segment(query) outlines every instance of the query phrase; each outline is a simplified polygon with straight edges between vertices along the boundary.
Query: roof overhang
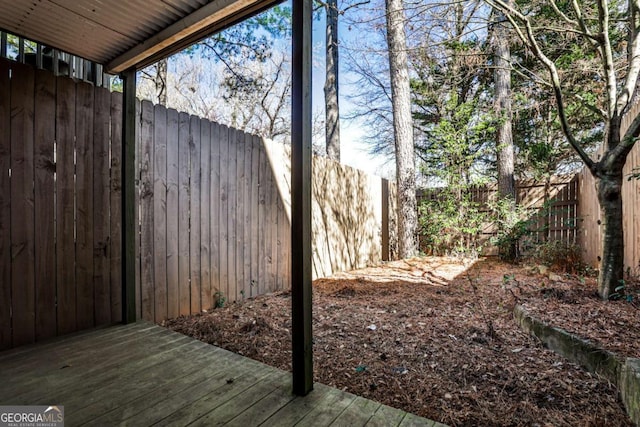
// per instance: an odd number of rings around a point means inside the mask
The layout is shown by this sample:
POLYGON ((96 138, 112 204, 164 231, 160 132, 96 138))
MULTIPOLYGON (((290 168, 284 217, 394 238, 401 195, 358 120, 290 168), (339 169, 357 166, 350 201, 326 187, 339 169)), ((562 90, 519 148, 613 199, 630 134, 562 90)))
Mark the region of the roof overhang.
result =
POLYGON ((12 33, 93 61, 104 65, 109 73, 119 73, 130 68, 140 68, 153 63, 194 43, 211 34, 237 23, 278 3, 283 0, 58 0, 0 0, 0 28, 12 33))

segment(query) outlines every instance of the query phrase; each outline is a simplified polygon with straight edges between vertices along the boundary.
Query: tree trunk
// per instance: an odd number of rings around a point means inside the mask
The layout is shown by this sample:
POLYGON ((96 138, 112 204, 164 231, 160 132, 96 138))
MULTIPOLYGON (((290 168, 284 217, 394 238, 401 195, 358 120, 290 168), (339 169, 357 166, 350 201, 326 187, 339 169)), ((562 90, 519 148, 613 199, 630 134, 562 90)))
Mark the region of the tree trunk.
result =
POLYGON ((414 256, 417 252, 417 218, 414 145, 411 109, 410 87, 405 29, 404 24, 404 12, 402 0, 386 0, 387 35, 392 101, 394 135, 395 143, 398 210, 398 247, 400 259, 414 256))
POLYGON ((600 297, 608 300, 624 282, 624 241, 622 199, 621 191, 623 178, 621 173, 606 175, 596 178, 597 192, 600 207, 603 231, 602 236, 602 251, 601 268, 598 279, 598 289, 600 297))
MULTIPOLYGON (((512 133, 511 79, 511 64, 508 22, 502 12, 498 10, 493 11, 495 22, 492 36, 494 71, 494 112, 498 121, 496 131, 496 153, 498 180, 498 198, 508 200, 510 205, 515 209, 516 203, 516 194, 514 174, 514 147, 512 133)), ((506 247, 500 247, 501 257, 508 260, 515 260, 520 256, 517 241, 513 241, 506 247)), ((503 230, 506 234, 510 230, 503 230)))
POLYGON ((503 13, 498 10, 493 10, 496 22, 493 31, 494 82, 495 88, 495 97, 494 104, 495 112, 498 122, 496 137, 497 164, 498 176, 498 191, 501 198, 510 197, 515 201, 516 197, 515 191, 514 168, 514 149, 512 133, 511 77, 511 64, 508 23, 503 13))
POLYGON ((338 50, 338 11, 337 0, 328 0, 326 8, 327 13, 326 22, 326 78, 324 88, 326 117, 325 119, 326 141, 326 151, 329 158, 340 162, 340 134, 339 111, 338 86, 338 67, 339 63, 338 50))

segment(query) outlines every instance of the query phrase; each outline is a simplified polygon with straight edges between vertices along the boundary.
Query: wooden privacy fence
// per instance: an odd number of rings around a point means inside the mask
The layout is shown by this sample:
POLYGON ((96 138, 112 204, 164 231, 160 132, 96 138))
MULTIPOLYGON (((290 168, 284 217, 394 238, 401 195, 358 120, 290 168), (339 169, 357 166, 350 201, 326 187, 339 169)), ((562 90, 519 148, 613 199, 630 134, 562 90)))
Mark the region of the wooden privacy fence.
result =
MULTIPOLYGON (((557 240, 574 245, 577 241, 579 226, 578 206, 579 202, 579 182, 577 177, 568 177, 554 177, 545 183, 531 180, 524 180, 516 182, 516 196, 518 204, 528 212, 528 227, 529 233, 526 237, 525 245, 535 243, 557 240)), ((495 185, 474 187, 470 191, 471 200, 479 205, 481 212, 490 212, 487 204, 497 199, 498 191, 495 185)), ((490 222, 482 225, 482 232, 479 237, 482 242, 487 242, 497 234, 496 223, 490 222)), ((438 197, 437 191, 418 193, 418 201, 438 197)), ((485 250, 490 254, 496 251, 489 245, 485 250)))
MULTIPOLYGON (((122 95, 0 58, 0 350, 87 328, 121 321, 121 174, 122 95)), ((144 101, 137 105, 137 184, 136 292, 138 316, 155 321, 198 312, 218 304, 290 287, 290 156, 288 147, 144 101)), ((382 180, 325 159, 314 159, 313 242, 315 278, 377 262, 388 250, 390 238, 389 199, 382 180)))
POLYGON ((257 137, 183 113, 143 101, 140 109, 140 180, 139 185, 140 249, 139 296, 139 315, 143 318, 156 321, 202 311, 224 303, 289 287, 290 224, 277 183, 277 172, 271 167, 267 143, 257 137))
POLYGON ((49 337, 121 320, 120 231, 120 121, 109 118, 121 116, 122 95, 84 83, 76 83, 68 78, 57 78, 51 73, 0 58, 0 349, 44 339, 49 337))
MULTIPOLYGON (((622 190, 624 239, 625 257, 624 262, 625 268, 629 270, 636 275, 640 275, 640 180, 627 180, 634 168, 640 167, 640 145, 636 143, 629 155, 623 171, 623 183, 622 190)), ((583 259, 595 268, 599 268, 602 249, 602 219, 597 196, 595 180, 587 168, 583 169, 577 176, 579 181, 580 202, 578 214, 582 222, 578 239, 583 251, 583 259)), ((622 126, 622 134, 626 131, 632 119, 640 113, 640 102, 635 104, 623 120, 622 126)))
MULTIPOLYGON (((578 229, 578 212, 577 208, 579 203, 578 184, 577 179, 571 176, 557 176, 552 178, 547 182, 540 182, 532 180, 522 180, 516 182, 516 200, 519 206, 528 212, 527 220, 529 233, 526 237, 528 243, 537 243, 556 240, 571 244, 576 244, 578 229)), ((495 200, 498 194, 496 186, 486 186, 471 190, 473 199, 484 204, 490 200, 495 200)), ((484 226, 485 239, 495 235, 497 230, 493 224, 484 226)))
MULTIPOLYGON (((140 233, 139 316, 156 321, 206 310, 220 304, 288 288, 290 283, 290 147, 198 118, 143 101, 139 109, 141 126, 139 203, 140 233)), ((382 179, 323 158, 313 158, 313 268, 314 278, 379 262, 382 257, 382 179)))

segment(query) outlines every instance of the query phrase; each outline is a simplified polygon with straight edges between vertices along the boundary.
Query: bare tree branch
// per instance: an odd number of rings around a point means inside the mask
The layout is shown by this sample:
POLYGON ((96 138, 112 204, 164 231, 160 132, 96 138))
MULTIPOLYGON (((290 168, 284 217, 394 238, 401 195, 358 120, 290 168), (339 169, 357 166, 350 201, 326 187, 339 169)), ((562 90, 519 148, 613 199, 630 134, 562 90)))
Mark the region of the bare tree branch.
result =
POLYGON ((574 20, 571 19, 560 10, 555 0, 550 0, 551 7, 552 7, 557 15, 561 17, 562 20, 569 24, 574 26, 578 26, 578 22, 574 20))

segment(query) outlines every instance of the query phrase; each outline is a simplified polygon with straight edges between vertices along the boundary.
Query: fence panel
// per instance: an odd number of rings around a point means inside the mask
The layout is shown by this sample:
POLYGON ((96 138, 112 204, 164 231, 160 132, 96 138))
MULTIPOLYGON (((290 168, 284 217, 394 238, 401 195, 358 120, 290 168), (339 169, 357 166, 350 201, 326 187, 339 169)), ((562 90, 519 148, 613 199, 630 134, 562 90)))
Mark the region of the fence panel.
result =
MULTIPOLYGON (((629 154, 623 172, 623 182, 622 189, 623 211, 624 244, 625 252, 624 261, 625 269, 640 275, 640 211, 639 207, 640 201, 640 180, 628 178, 635 168, 640 167, 640 145, 636 144, 629 154)), ((583 250, 583 260, 595 268, 599 268, 602 249, 602 219, 596 189, 596 181, 587 168, 583 169, 578 175, 580 203, 578 209, 580 221, 580 231, 578 235, 578 240, 583 250)), ((631 122, 640 112, 640 103, 636 103, 625 116, 621 126, 624 132, 631 122)), ((600 158, 602 151, 600 151, 595 155, 600 158)))
POLYGON ((0 58, 0 350, 120 320, 121 296, 120 255, 120 178, 119 165, 121 130, 121 96, 112 96, 107 90, 61 77, 54 77, 52 73, 0 58))
MULTIPOLYGON (((573 177, 556 177, 546 182, 539 182, 528 180, 516 182, 516 195, 518 204, 528 212, 529 234, 526 239, 533 244, 552 240, 558 240, 575 245, 577 240, 578 220, 578 179, 573 177)), ((496 186, 481 186, 470 189, 471 200, 479 205, 481 212, 489 212, 488 204, 495 201, 498 193, 496 186)), ((494 222, 486 222, 482 227, 482 232, 479 237, 482 242, 487 242, 498 233, 494 222)), ((438 190, 418 192, 418 204, 422 200, 438 198, 438 190)), ((489 245, 485 248, 486 254, 493 254, 497 250, 489 245)), ((428 248, 422 248, 425 252, 428 248)))

